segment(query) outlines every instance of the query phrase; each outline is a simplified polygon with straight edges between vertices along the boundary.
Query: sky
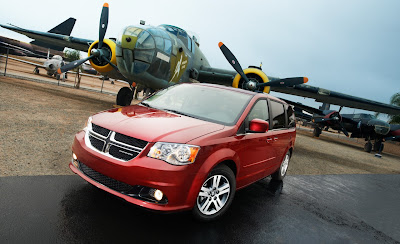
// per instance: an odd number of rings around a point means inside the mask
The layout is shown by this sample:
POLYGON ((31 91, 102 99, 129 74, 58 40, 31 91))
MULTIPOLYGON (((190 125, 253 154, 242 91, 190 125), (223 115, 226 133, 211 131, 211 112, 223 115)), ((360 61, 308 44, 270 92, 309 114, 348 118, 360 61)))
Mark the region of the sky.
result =
MULTIPOLYGON (((329 0, 259 0, 241 0, 219 1, 212 0, 192 1, 172 1, 158 0, 136 1, 110 1, 109 23, 106 37, 119 37, 123 28, 129 25, 138 25, 141 20, 145 20, 147 25, 172 24, 199 35, 200 47, 212 66, 217 68, 232 69, 217 46, 221 40, 236 56, 243 68, 262 63, 263 70, 267 75, 283 78, 287 77, 308 76, 310 85, 389 104, 391 96, 400 91, 400 84, 398 80, 400 76, 400 16, 397 12, 400 8, 400 1, 394 0, 329 0)), ((97 40, 99 20, 104 1, 81 1, 71 0, 63 3, 55 1, 27 1, 23 0, 15 1, 1 0, 2 4, 0 11, 0 24, 10 23, 28 29, 47 31, 68 18, 73 17, 78 19, 70 36, 97 40)), ((272 92, 271 94, 316 107, 320 105, 312 100, 272 92)), ((22 35, 0 28, 0 35, 27 42, 31 40, 22 35)), ((343 109, 343 113, 360 112, 353 109, 343 109)))

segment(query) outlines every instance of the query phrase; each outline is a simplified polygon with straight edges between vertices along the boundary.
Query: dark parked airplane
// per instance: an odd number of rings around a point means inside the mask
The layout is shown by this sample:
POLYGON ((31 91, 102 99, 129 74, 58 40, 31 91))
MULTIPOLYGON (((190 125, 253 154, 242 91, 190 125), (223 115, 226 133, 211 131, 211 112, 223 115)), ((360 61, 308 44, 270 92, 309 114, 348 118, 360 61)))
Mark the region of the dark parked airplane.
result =
MULTIPOLYGON (((9 29, 40 41, 62 45, 75 49, 88 52, 88 57, 79 61, 71 63, 62 67, 59 72, 64 72, 75 67, 88 60, 98 72, 109 77, 127 81, 131 87, 122 87, 117 96, 117 105, 130 105, 133 96, 131 88, 134 82, 139 86, 151 88, 156 90, 182 82, 191 82, 195 81, 219 84, 267 93, 271 90, 284 93, 313 98, 321 102, 362 109, 389 114, 400 114, 400 107, 356 97, 302 84, 307 79, 302 77, 283 79, 268 76, 258 67, 251 66, 241 72, 215 68, 211 66, 200 49, 197 39, 188 35, 185 30, 171 25, 163 25, 156 27, 144 25, 125 27, 117 41, 116 38, 104 39, 108 23, 108 4, 105 3, 100 18, 99 37, 98 41, 42 32, 6 25, 0 25, 1 27, 9 29)), ((221 45, 221 50, 226 48, 225 45, 221 45)), ((228 60, 233 60, 224 53, 228 60)))
MULTIPOLYGON (((51 57, 54 55, 64 56, 63 50, 65 46, 61 45, 57 45, 51 44, 44 42, 35 40, 28 43, 23 42, 9 38, 0 36, 0 53, 7 53, 16 55, 21 56, 26 56, 42 58, 51 57)), ((48 33, 65 35, 68 36, 70 35, 77 19, 69 18, 55 27, 48 31, 48 33)))
MULTIPOLYGON (((400 125, 391 125, 384 121, 378 119, 371 114, 362 113, 354 114, 340 114, 341 111, 329 110, 329 105, 322 106, 323 109, 318 109, 307 106, 300 103, 296 103, 285 100, 295 107, 295 111, 299 111, 302 110, 312 114, 311 121, 315 124, 313 135, 318 138, 324 129, 332 128, 331 129, 343 132, 346 136, 350 136, 352 138, 364 138, 366 142, 363 149, 367 152, 371 152, 373 150, 378 152, 383 150, 383 142, 389 140, 400 141, 400 125), (374 141, 373 145, 371 141, 374 141)), ((308 117, 308 115, 302 116, 301 114, 297 117, 308 117)))

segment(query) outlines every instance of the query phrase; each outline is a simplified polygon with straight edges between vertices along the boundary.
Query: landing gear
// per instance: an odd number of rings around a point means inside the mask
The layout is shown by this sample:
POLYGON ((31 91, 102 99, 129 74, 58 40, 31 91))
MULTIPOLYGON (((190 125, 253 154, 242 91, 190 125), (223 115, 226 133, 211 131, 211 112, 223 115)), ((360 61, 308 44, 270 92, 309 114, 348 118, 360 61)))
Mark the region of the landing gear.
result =
POLYGON ((313 136, 315 137, 319 137, 322 132, 322 129, 318 127, 315 127, 313 132, 313 136))
POLYGON ((40 72, 38 67, 34 67, 36 68, 32 71, 36 74, 39 74, 40 72))
POLYGON ((364 151, 370 153, 372 150, 372 144, 369 140, 364 146, 364 151))
POLYGON ((380 140, 376 141, 375 141, 373 145, 373 150, 376 152, 382 152, 384 147, 384 145, 382 141, 380 140))
POLYGON ((122 106, 126 106, 131 104, 133 97, 133 91, 128 87, 124 87, 120 89, 117 95, 116 102, 117 105, 122 106))

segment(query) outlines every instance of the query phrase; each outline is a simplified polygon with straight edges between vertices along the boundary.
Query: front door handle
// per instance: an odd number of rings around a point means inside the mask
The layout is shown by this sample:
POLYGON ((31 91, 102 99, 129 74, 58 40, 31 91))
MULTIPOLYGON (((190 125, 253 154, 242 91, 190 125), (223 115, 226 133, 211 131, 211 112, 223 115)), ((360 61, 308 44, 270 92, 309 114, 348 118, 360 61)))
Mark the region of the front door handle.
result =
POLYGON ((267 138, 266 142, 268 143, 272 142, 272 138, 267 138))
POLYGON ((278 137, 274 137, 274 141, 277 141, 278 139, 278 137))

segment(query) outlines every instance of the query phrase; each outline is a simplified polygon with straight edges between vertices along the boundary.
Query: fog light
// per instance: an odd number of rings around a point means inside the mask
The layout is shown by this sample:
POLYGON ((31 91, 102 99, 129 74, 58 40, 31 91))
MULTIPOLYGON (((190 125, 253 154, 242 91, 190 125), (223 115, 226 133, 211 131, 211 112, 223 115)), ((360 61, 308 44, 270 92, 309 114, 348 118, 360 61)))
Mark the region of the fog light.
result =
POLYGON ((72 157, 73 157, 72 164, 77 168, 79 168, 79 166, 76 154, 74 153, 73 152, 72 157))
POLYGON ((157 190, 154 191, 154 198, 158 201, 160 201, 163 197, 163 192, 157 189, 157 190))

